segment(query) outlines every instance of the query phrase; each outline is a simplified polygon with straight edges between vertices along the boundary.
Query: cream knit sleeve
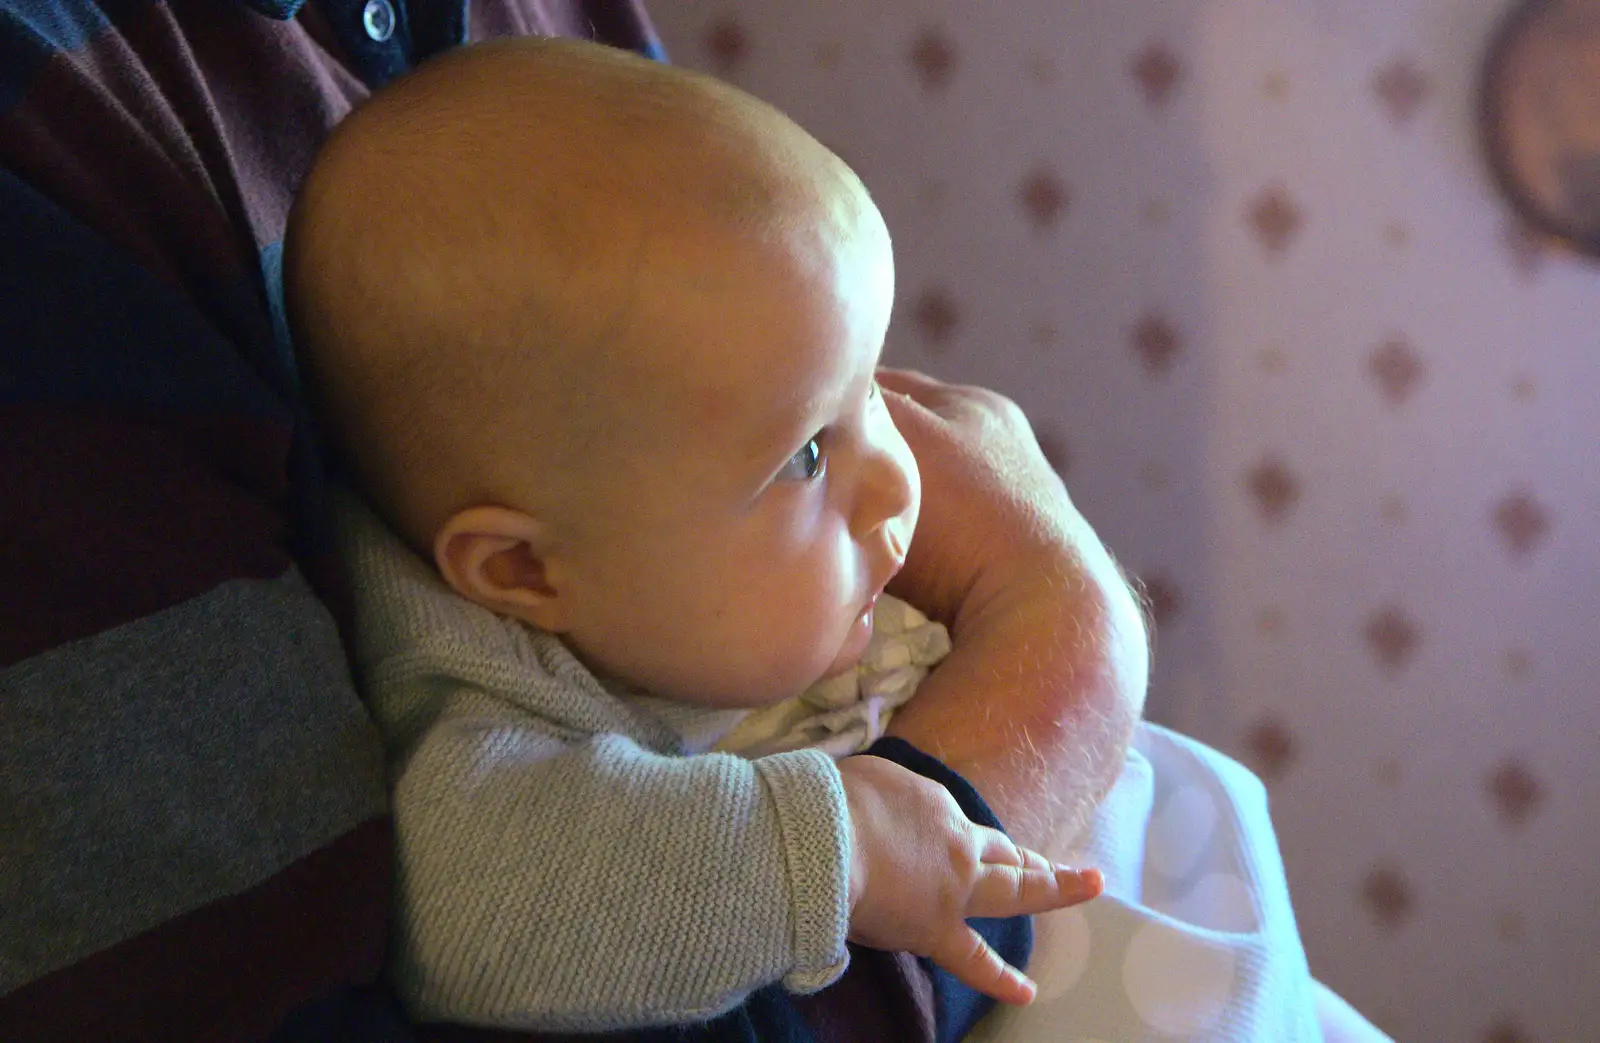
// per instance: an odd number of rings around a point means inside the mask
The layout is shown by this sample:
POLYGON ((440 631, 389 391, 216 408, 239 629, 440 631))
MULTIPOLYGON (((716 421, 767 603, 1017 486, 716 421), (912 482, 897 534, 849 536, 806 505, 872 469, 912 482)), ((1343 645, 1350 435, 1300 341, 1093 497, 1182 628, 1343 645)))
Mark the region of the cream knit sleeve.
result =
POLYGON ((837 770, 828 756, 815 750, 781 754, 753 762, 730 755, 660 756, 617 734, 597 735, 569 743, 498 713, 483 699, 462 695, 421 741, 398 780, 394 802, 401 874, 396 980, 412 1011, 421 1017, 540 1030, 593 1031, 709 1018, 737 1006, 753 989, 780 980, 796 991, 819 990, 843 972, 846 955, 849 828, 837 770))

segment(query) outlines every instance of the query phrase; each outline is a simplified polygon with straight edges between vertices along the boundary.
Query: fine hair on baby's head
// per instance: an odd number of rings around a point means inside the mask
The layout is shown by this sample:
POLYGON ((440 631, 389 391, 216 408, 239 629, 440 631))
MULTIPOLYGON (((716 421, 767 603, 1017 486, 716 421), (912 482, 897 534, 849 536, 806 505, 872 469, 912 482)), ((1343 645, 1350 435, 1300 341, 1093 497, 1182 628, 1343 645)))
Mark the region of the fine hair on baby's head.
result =
POLYGON ((510 39, 460 48, 377 93, 343 122, 319 155, 290 217, 284 277, 291 321, 319 412, 361 490, 411 546, 427 555, 441 523, 474 503, 507 504, 534 512, 553 525, 581 515, 595 478, 613 479, 643 439, 668 428, 693 367, 722 364, 657 334, 650 300, 663 278, 736 279, 753 275, 732 246, 852 235, 864 224, 887 236, 858 179, 843 163, 774 109, 720 82, 596 44, 550 39, 510 39))
POLYGON ((524 38, 459 48, 378 92, 341 124, 316 160, 290 218, 285 248, 285 297, 312 398, 358 489, 390 527, 466 600, 560 637, 591 670, 673 698, 725 706, 767 705, 848 666, 864 647, 876 598, 904 560, 921 498, 916 465, 874 381, 894 294, 889 234, 861 182, 839 159, 772 107, 714 80, 593 44, 524 38))

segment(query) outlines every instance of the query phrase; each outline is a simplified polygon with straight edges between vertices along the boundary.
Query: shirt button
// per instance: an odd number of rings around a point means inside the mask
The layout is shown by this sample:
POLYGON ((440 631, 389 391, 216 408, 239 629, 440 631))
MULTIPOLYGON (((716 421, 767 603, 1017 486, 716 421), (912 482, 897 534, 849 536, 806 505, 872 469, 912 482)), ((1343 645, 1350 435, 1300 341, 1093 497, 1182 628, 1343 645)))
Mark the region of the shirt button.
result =
POLYGON ((386 42, 393 34, 396 19, 394 9, 389 0, 368 0, 363 9, 363 22, 366 33, 375 42, 386 42))

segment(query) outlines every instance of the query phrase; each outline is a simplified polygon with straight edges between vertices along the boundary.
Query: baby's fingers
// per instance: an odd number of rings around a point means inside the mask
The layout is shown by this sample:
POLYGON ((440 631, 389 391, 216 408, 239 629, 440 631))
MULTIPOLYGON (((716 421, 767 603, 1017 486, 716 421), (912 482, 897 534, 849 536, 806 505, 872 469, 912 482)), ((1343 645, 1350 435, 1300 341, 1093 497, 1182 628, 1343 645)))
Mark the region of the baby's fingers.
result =
POLYGON ((975 930, 963 924, 949 930, 930 956, 931 960, 968 986, 1001 1002, 1014 1005, 1025 1005, 1032 1002, 1037 991, 1035 983, 1019 970, 1006 963, 983 939, 975 930))
POLYGON ((970 894, 965 916, 996 917, 1042 913, 1088 901, 1098 896, 1103 889, 1103 878, 1097 869, 1080 870, 1052 864, 1035 853, 1027 852, 1027 865, 985 864, 970 894))

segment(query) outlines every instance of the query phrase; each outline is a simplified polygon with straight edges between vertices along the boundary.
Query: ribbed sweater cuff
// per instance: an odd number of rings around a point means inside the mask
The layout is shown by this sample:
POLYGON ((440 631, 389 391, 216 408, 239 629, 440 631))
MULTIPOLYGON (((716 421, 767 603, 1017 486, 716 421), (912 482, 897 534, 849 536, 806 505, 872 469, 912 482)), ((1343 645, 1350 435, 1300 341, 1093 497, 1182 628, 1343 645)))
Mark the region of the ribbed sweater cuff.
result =
POLYGON ((845 945, 849 923, 850 826, 842 781, 832 758, 818 750, 810 749, 762 757, 753 762, 772 795, 778 814, 792 901, 794 966, 783 978, 783 986, 792 992, 811 993, 826 987, 843 973, 850 959, 845 945))

